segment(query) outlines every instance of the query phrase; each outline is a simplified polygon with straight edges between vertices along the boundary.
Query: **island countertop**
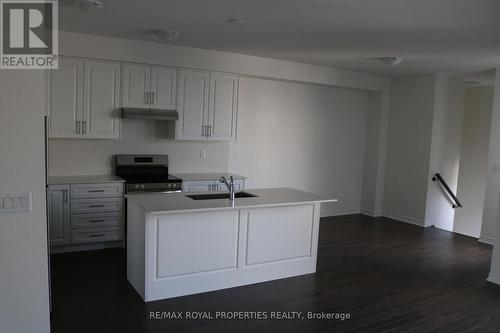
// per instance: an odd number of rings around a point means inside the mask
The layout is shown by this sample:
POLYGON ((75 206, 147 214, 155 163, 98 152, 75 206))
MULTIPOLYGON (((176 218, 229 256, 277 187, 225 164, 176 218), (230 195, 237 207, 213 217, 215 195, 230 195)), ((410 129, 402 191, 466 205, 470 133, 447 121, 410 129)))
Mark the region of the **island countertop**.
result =
POLYGON ((335 198, 323 196, 290 188, 266 188, 262 189, 251 189, 244 191, 256 195, 256 197, 236 198, 232 205, 228 199, 195 200, 185 196, 195 194, 213 194, 213 192, 205 193, 160 193, 162 192, 152 193, 128 194, 126 196, 128 201, 133 203, 148 213, 161 215, 166 214, 171 214, 183 212, 205 211, 212 210, 222 210, 248 208, 276 206, 293 205, 305 203, 324 202, 338 202, 335 198))

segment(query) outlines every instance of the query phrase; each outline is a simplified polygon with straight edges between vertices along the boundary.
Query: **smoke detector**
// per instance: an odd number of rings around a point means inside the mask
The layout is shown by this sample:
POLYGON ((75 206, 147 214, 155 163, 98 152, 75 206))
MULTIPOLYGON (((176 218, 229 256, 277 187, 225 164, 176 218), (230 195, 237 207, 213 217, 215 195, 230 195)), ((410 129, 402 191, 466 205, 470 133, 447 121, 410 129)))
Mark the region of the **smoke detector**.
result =
POLYGON ((379 57, 375 59, 377 59, 386 65, 389 66, 393 67, 399 65, 402 61, 403 59, 400 57, 379 57))
POLYGON ((225 21, 228 23, 239 24, 244 23, 244 20, 240 18, 230 18, 225 21))
POLYGON ((158 29, 160 30, 154 30, 153 33, 157 38, 163 41, 170 40, 174 40, 178 38, 179 37, 179 33, 177 31, 171 30, 164 30, 158 29))

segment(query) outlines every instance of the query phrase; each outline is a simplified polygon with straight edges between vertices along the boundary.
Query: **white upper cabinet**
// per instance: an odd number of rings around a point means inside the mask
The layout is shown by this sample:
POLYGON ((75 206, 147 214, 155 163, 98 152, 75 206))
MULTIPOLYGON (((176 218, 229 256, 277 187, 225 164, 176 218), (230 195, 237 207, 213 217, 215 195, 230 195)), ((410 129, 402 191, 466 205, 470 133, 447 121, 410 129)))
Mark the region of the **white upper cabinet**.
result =
POLYGON ((124 65, 123 74, 122 107, 149 107, 149 97, 151 82, 151 66, 133 65, 124 65))
POLYGON ((208 115, 209 91, 209 72, 186 70, 179 70, 178 77, 177 102, 177 110, 179 115, 179 119, 176 124, 176 140, 192 140, 199 141, 206 140, 206 132, 207 128, 206 124, 208 115))
POLYGON ((135 65, 124 65, 123 75, 122 102, 122 107, 135 107, 157 109, 166 109, 170 110, 175 109, 176 89, 176 70, 172 68, 159 66, 135 65))
POLYGON ((176 70, 171 68, 163 67, 153 67, 151 73, 151 93, 150 100, 151 108, 158 109, 163 109, 174 110, 176 107, 176 70))
POLYGON ((81 117, 83 105, 83 59, 61 58, 59 62, 59 68, 50 72, 49 121, 49 135, 53 138, 76 138, 81 137, 81 117))
POLYGON ((236 137, 236 126, 238 87, 238 76, 229 74, 211 73, 210 76, 210 98, 208 118, 209 131, 207 139, 213 141, 234 141, 236 137))
POLYGON ((119 138, 119 115, 120 73, 120 64, 103 61, 85 61, 84 68, 85 72, 84 103, 82 129, 82 133, 85 137, 94 138, 119 138))
POLYGON ((119 138, 120 123, 119 110, 119 100, 121 77, 121 64, 112 62, 61 57, 58 70, 53 70, 50 74, 49 119, 49 138, 77 138, 110 139, 119 138))
POLYGON ((179 119, 176 125, 176 140, 217 141, 234 141, 236 137, 237 104, 238 88, 238 75, 219 73, 211 73, 202 71, 186 70, 179 70, 178 75, 177 104, 177 110, 179 114, 179 119))

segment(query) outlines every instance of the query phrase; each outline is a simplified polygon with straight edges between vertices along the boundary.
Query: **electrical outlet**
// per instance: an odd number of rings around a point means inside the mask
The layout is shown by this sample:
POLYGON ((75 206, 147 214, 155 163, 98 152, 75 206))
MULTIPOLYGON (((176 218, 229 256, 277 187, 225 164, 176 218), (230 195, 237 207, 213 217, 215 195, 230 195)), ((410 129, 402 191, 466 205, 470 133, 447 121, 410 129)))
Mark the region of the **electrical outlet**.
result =
POLYGON ((206 154, 207 156, 206 150, 201 150, 200 153, 200 158, 202 159, 206 159, 206 154))
POLYGON ((31 192, 26 193, 6 193, 0 195, 0 213, 5 213, 30 212, 32 211, 31 192))

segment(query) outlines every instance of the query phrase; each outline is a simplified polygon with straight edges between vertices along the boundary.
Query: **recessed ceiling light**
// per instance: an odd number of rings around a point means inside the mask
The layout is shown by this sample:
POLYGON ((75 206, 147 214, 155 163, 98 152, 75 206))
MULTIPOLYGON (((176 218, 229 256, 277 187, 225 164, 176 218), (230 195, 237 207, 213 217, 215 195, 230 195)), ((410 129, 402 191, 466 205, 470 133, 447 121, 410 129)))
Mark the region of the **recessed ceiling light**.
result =
POLYGON ((226 22, 229 23, 243 23, 244 21, 243 19, 237 18, 229 18, 231 19, 227 19, 226 22))
POLYGON ((402 61, 403 59, 400 57, 378 57, 377 59, 383 63, 388 66, 395 66, 399 65, 402 61))
POLYGON ((103 2, 98 0, 87 0, 88 3, 97 7, 101 7, 104 6, 103 2))

